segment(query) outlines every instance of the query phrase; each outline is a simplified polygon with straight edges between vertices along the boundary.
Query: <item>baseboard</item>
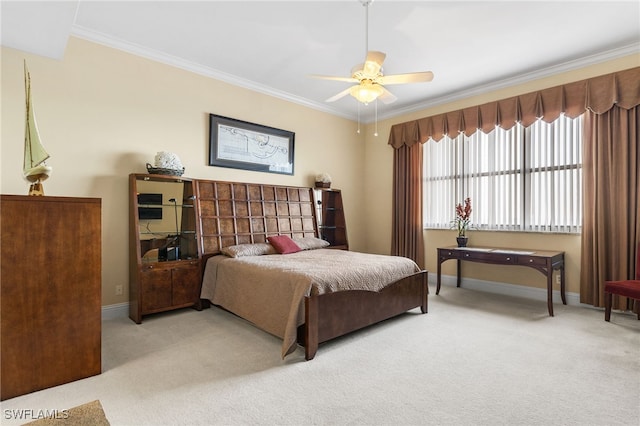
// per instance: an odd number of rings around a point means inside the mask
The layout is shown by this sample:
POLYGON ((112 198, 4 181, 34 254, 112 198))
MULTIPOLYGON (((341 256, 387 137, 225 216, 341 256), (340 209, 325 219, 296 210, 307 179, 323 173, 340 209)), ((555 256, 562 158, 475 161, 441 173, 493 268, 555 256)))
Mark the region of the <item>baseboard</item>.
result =
POLYGON ((114 304, 110 305, 102 306, 102 321, 106 320, 120 318, 124 318, 128 317, 129 309, 129 302, 114 304))
MULTIPOLYGON (((547 301, 547 290, 545 289, 512 284, 481 280, 463 277, 461 281, 461 287, 481 291, 510 296, 526 298, 543 301, 547 301)), ((585 306, 580 303, 580 298, 578 293, 565 292, 567 304, 585 306)), ((442 286, 448 286, 455 287, 457 281, 455 276, 442 275, 441 280, 442 286)), ((557 302, 561 303, 561 296, 559 290, 553 290, 553 297, 554 303, 557 302)), ((429 285, 437 286, 437 278, 436 274, 429 274, 429 285)), ((434 290, 431 294, 435 294, 434 290)))

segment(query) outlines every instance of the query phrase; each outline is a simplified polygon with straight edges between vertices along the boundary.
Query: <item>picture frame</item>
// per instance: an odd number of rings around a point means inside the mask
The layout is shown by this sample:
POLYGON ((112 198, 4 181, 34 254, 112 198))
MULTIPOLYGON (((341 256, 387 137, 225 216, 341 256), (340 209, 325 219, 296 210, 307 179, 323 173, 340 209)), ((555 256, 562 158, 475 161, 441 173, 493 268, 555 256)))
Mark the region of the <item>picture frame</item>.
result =
POLYGON ((290 175, 294 175, 294 159, 295 133, 293 132, 213 114, 210 115, 209 165, 246 170, 290 175))

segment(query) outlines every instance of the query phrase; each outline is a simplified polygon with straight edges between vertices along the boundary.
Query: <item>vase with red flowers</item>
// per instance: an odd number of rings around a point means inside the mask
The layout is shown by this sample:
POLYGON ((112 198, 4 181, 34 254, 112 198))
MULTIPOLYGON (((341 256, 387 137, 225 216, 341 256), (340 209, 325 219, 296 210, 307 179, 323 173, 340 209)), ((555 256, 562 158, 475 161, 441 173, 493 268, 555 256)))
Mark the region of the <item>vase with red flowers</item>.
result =
POLYGON ((452 222, 451 229, 456 229, 458 233, 457 237, 457 241, 458 247, 466 247, 468 240, 466 233, 470 226, 470 218, 472 210, 471 204, 471 200, 468 196, 464 201, 464 206, 460 203, 457 204, 455 208, 456 214, 456 218, 452 222))

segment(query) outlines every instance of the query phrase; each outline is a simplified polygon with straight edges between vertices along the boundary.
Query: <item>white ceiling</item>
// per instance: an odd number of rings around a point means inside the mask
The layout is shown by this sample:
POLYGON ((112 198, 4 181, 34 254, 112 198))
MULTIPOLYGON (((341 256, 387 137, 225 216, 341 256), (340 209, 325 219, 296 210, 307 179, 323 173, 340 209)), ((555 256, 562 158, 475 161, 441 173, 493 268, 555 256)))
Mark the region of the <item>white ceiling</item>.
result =
MULTIPOLYGON (((348 83, 310 79, 309 73, 349 77, 352 66, 363 62, 366 50, 365 8, 358 0, 326 1, 9 1, 1 0, 2 45, 61 60, 70 35, 89 40, 348 118, 357 118, 357 103, 350 95, 331 104, 323 101, 348 87, 348 83)), ((399 99, 391 105, 378 104, 378 118, 386 118, 490 90, 640 52, 640 1, 408 1, 376 0, 369 8, 369 49, 385 52, 384 74, 393 74, 431 70, 436 75, 432 82, 387 87, 399 99)), ((359 107, 362 121, 371 121, 375 110, 373 105, 359 107)))

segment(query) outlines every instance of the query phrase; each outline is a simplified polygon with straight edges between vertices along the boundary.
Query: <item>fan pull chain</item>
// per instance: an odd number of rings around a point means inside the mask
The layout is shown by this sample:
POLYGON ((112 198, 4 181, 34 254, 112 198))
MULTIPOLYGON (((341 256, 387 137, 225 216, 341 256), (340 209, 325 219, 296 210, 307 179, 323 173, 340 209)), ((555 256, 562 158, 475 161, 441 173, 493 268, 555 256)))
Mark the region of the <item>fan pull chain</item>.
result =
POLYGON ((357 102, 357 134, 360 134, 360 102, 357 102))

